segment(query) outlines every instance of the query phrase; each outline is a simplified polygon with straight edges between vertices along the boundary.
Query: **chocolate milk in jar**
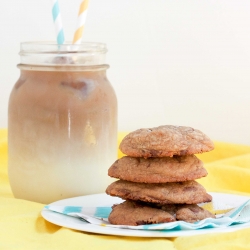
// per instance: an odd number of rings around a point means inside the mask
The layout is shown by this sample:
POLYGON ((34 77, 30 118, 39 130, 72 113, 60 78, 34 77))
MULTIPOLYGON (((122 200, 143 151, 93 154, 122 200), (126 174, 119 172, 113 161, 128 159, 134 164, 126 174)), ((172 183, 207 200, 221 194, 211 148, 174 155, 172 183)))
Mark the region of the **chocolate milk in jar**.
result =
POLYGON ((17 66, 21 71, 20 77, 14 86, 9 99, 8 135, 9 157, 9 163, 8 168, 10 184, 15 197, 47 204, 60 199, 98 193, 103 193, 110 182, 110 179, 107 174, 108 169, 117 157, 117 101, 115 93, 105 73, 109 66, 105 63, 106 45, 97 43, 85 43, 75 46, 65 44, 60 46, 49 43, 21 43, 21 63, 17 66))

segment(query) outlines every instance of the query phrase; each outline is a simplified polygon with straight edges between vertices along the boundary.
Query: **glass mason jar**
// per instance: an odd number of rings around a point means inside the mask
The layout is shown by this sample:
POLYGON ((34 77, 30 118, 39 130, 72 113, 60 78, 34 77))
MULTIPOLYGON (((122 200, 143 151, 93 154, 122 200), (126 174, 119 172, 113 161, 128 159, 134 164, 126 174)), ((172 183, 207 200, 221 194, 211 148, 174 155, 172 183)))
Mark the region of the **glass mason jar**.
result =
POLYGON ((21 43, 21 63, 17 66, 21 71, 20 77, 14 86, 9 99, 8 122, 8 145, 9 149, 8 156, 8 169, 10 184, 15 197, 46 204, 61 199, 78 196, 104 192, 111 180, 107 173, 110 166, 117 158, 117 101, 115 93, 106 75, 106 71, 109 67, 105 62, 105 55, 107 50, 105 44, 95 43, 83 43, 77 46, 68 44, 60 45, 49 43, 21 43))

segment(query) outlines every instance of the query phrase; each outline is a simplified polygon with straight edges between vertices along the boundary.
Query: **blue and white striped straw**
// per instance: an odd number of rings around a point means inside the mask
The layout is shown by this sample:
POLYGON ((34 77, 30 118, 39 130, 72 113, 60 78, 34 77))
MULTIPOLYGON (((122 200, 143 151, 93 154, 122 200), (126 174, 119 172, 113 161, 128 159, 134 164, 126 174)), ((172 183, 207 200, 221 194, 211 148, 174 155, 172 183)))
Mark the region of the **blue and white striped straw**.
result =
POLYGON ((64 43, 64 41, 65 41, 63 28, 61 15, 59 7, 59 3, 58 0, 52 0, 53 5, 52 8, 53 21, 54 21, 56 33, 57 38, 57 42, 59 45, 64 43))

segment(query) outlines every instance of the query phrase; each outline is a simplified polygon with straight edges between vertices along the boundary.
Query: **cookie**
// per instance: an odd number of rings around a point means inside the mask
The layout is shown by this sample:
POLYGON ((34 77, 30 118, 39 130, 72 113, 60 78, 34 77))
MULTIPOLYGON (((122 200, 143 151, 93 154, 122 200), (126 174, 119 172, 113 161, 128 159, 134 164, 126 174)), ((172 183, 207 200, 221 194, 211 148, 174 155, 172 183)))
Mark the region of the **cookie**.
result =
POLYGON ((213 214, 207 210, 204 209, 196 204, 191 204, 189 205, 185 204, 183 205, 157 205, 156 207, 165 211, 169 213, 175 217, 177 221, 185 221, 191 223, 202 220, 208 218, 216 218, 214 214, 213 214))
POLYGON ((199 206, 197 204, 187 205, 163 205, 149 203, 139 202, 128 200, 118 205, 114 205, 108 219, 111 224, 120 225, 129 225, 133 226, 151 224, 165 223, 172 222, 176 220, 181 221, 192 223, 208 218, 216 218, 215 215, 199 206))
POLYGON ((136 200, 147 202, 163 204, 195 204, 203 202, 211 202, 212 198, 206 191, 204 187, 195 181, 178 182, 168 183, 159 183, 155 184, 147 183, 138 183, 130 182, 122 180, 117 181, 112 183, 107 187, 106 192, 109 195, 113 196, 117 196, 123 199, 136 200))
POLYGON ((128 201, 126 201, 122 203, 117 205, 114 205, 108 219, 111 224, 122 225, 131 225, 133 226, 149 224, 154 224, 170 222, 176 221, 175 220, 174 216, 163 210, 151 207, 142 203, 138 202, 128 201))
POLYGON ((207 171, 203 166, 203 162, 193 155, 187 156, 176 156, 172 157, 150 158, 138 158, 126 156, 118 160, 109 168, 108 173, 109 176, 116 178, 133 182, 154 183, 179 182, 198 179, 207 175, 207 171))
POLYGON ((133 132, 124 137, 124 138, 120 144, 120 150, 125 154, 129 156, 136 157, 142 157, 146 158, 151 157, 171 157, 174 155, 189 155, 201 153, 210 151, 215 148, 213 143, 205 134, 198 130, 194 129, 190 127, 180 126, 166 125, 148 129, 140 129, 133 132))
POLYGON ((208 211, 197 205, 185 205, 178 207, 176 211, 176 219, 179 220, 185 221, 191 223, 208 218, 216 218, 215 215, 208 211))

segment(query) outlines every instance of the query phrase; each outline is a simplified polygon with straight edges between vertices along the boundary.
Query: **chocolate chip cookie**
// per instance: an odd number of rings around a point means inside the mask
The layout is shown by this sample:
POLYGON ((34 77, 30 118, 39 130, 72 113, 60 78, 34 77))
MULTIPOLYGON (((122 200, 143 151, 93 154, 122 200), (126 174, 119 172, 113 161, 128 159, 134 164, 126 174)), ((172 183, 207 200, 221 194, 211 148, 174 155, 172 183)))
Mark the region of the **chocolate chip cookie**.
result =
POLYGON ((108 219, 111 224, 122 225, 130 225, 135 226, 149 224, 155 224, 175 221, 175 220, 174 216, 163 210, 151 207, 142 203, 138 202, 128 201, 126 201, 122 203, 117 205, 114 205, 108 219))
POLYGON ((106 191, 107 195, 116 196, 126 200, 138 200, 146 202, 164 204, 195 204, 203 202, 211 202, 212 198, 206 191, 204 187, 195 181, 178 182, 166 183, 159 183, 155 184, 147 183, 137 183, 121 180, 112 183, 107 187, 106 191))
POLYGON ((198 179, 207 175, 207 171, 203 166, 203 162, 193 155, 187 156, 176 156, 172 157, 150 158, 139 158, 126 156, 118 160, 109 168, 108 173, 109 176, 133 182, 154 183, 179 182, 198 179))
POLYGON ((180 221, 184 221, 192 223, 197 221, 202 220, 206 218, 216 218, 214 214, 213 214, 209 211, 204 209, 196 204, 179 204, 171 205, 173 204, 168 205, 164 205, 156 204, 156 207, 165 211, 175 216, 176 220, 180 221))
POLYGON ((149 203, 139 202, 128 200, 118 205, 114 205, 108 219, 111 224, 122 225, 130 225, 135 226, 139 225, 154 224, 172 222, 176 220, 183 221, 191 223, 208 218, 215 218, 214 214, 200 207, 196 204, 188 205, 163 205, 149 203))
POLYGON ((192 223, 197 221, 202 220, 206 218, 216 218, 214 214, 213 214, 207 210, 203 209, 204 208, 197 206, 199 205, 195 205, 191 204, 193 205, 185 205, 177 207, 176 214, 176 219, 182 221, 184 221, 192 223))
POLYGON ((189 155, 201 153, 210 151, 214 149, 214 145, 212 141, 205 134, 198 130, 190 127, 182 126, 165 125, 149 129, 140 129, 133 132, 124 137, 120 145, 120 150, 125 154, 129 156, 136 157, 142 157, 146 158, 151 157, 166 157, 176 155, 189 155))

